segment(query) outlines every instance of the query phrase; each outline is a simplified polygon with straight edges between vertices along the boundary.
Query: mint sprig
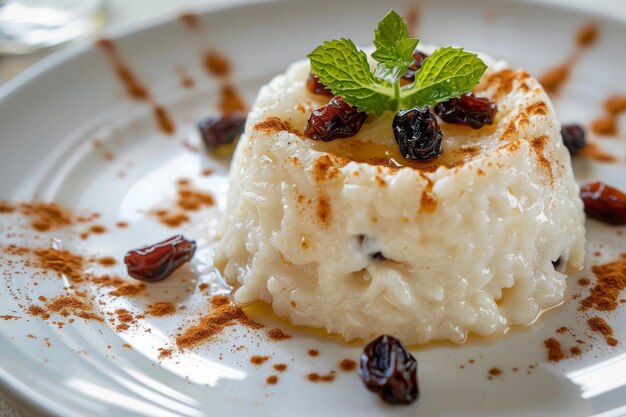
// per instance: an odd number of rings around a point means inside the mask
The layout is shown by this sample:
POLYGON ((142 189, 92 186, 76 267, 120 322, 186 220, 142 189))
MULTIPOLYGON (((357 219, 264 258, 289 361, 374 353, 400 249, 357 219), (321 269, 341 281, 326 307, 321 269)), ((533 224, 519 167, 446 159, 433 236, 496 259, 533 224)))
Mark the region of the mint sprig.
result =
POLYGON ((372 74, 366 55, 363 51, 359 51, 351 40, 344 39, 325 42, 308 55, 313 70, 318 76, 321 82, 335 94, 339 95, 352 105, 358 104, 359 109, 369 113, 380 114, 391 106, 391 102, 394 98, 394 88, 391 83, 377 78, 372 74))
POLYGON ((418 39, 413 38, 409 38, 408 29, 402 17, 391 10, 380 22, 375 32, 374 46, 378 49, 372 54, 372 58, 378 62, 374 75, 378 78, 383 79, 391 83, 397 83, 402 75, 405 74, 409 66, 413 61, 412 55, 418 43, 418 39))
POLYGON ((357 49, 353 42, 347 39, 334 40, 325 42, 308 55, 311 63, 311 70, 319 76, 320 81, 336 95, 340 96, 349 104, 358 107, 359 111, 380 115, 385 111, 391 111, 418 106, 429 106, 461 95, 471 90, 479 81, 487 67, 477 55, 465 51, 461 48, 444 47, 437 50, 430 56, 424 60, 420 69, 416 74, 414 83, 401 87, 399 81, 413 61, 412 55, 418 43, 417 39, 409 37, 407 26, 401 16, 392 10, 379 22, 375 35, 374 44, 377 50, 371 55, 378 63, 373 73, 365 53, 357 49))

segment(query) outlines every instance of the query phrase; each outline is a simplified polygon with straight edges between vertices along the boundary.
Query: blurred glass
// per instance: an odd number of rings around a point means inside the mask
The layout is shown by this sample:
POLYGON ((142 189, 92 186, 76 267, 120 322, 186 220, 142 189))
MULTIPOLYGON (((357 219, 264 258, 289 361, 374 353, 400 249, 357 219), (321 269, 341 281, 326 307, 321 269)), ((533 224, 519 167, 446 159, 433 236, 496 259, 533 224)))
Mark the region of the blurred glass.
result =
POLYGON ((105 22, 105 0, 0 0, 0 54, 23 54, 58 45, 89 35, 99 28, 105 22))

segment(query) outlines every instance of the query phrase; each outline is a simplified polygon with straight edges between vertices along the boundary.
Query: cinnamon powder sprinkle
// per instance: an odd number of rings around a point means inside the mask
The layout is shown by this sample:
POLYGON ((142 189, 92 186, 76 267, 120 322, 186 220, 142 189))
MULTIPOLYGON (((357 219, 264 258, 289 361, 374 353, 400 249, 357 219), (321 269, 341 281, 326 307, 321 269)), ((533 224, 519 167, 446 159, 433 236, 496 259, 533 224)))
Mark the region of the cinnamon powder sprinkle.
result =
POLYGON ((279 379, 278 376, 274 375, 270 375, 266 380, 267 383, 272 385, 277 383, 279 379))
POLYGON ((159 348, 159 359, 167 358, 171 357, 173 353, 173 349, 169 349, 159 348))
POLYGON ((92 320, 100 322, 104 322, 104 319, 100 316, 92 311, 93 307, 88 303, 73 295, 61 295, 49 301, 46 305, 48 311, 55 312, 65 317, 72 315, 87 320, 92 320))
POLYGON ((284 333, 281 329, 275 328, 268 331, 268 335, 270 339, 271 340, 275 341, 279 341, 289 339, 291 338, 291 335, 284 333))
POLYGON ((8 202, 0 201, 0 214, 6 214, 11 213, 15 211, 15 207, 9 203, 8 202))
POLYGON ((339 364, 340 369, 345 372, 355 371, 357 363, 353 360, 347 358, 342 360, 339 364))
POLYGON ((44 269, 56 272, 60 277, 65 276, 70 282, 80 282, 84 281, 83 273, 84 267, 84 260, 82 256, 73 254, 66 250, 58 250, 51 248, 47 248, 43 249, 35 249, 34 254, 36 255, 39 266, 44 269))
POLYGON ((29 314, 33 316, 40 317, 44 320, 46 320, 50 318, 50 314, 42 307, 37 305, 30 305, 27 310, 29 314))
POLYGON ((313 348, 311 350, 310 348, 307 352, 309 356, 315 357, 319 355, 319 351, 317 349, 313 348))
POLYGON ((105 257, 98 259, 98 263, 103 266, 113 266, 113 265, 117 264, 117 262, 115 258, 111 257, 105 257))
POLYGON ((159 317, 171 315, 176 312, 176 306, 169 302, 158 302, 148 306, 148 308, 145 312, 146 315, 154 316, 159 317))
POLYGON ((204 58, 204 65, 207 72, 212 75, 217 76, 225 76, 229 74, 231 70, 230 63, 226 57, 216 51, 206 51, 204 58))
POLYGON ((20 209, 21 213, 31 218, 31 226, 36 230, 42 232, 48 231, 71 225, 74 222, 72 217, 68 210, 55 203, 49 203, 40 202, 31 204, 27 203, 21 204, 20 209))
POLYGON ((612 346, 616 346, 618 344, 618 340, 613 337, 613 329, 603 318, 595 316, 596 317, 589 318, 587 322, 589 329, 596 333, 600 333, 605 339, 608 345, 612 346))
POLYGON ((576 35, 576 44, 581 47, 586 47, 592 45, 597 40, 599 32, 598 26, 593 23, 589 23, 580 28, 576 35))
POLYGON ((116 296, 133 296, 137 295, 142 292, 145 288, 145 284, 141 283, 132 283, 124 282, 122 283, 114 283, 116 289, 109 292, 109 295, 116 296))
POLYGON ((580 302, 580 310, 586 310, 592 308, 601 311, 610 311, 615 310, 618 306, 621 291, 626 288, 626 254, 622 254, 618 260, 616 261, 601 265, 596 265, 592 267, 592 271, 596 276, 597 280, 595 286, 592 288, 589 296, 580 302))
POLYGON ((10 315, 0 315, 0 319, 2 319, 6 321, 11 320, 16 320, 21 318, 20 316, 10 315))
POLYGON ((498 368, 494 367, 494 368, 489 369, 488 374, 493 377, 498 376, 502 374, 502 370, 498 368))
POLYGON ((312 382, 316 383, 321 382, 332 382, 335 378, 335 371, 330 371, 329 373, 325 375, 321 375, 317 373, 310 373, 307 375, 307 379, 312 382))
POLYGON ((281 363, 278 364, 274 364, 273 367, 276 371, 281 372, 287 371, 288 365, 281 363))
POLYGON ((102 234, 106 233, 107 229, 103 226, 101 225, 94 225, 90 227, 89 231, 96 234, 102 234))
POLYGON ((267 361, 268 359, 269 361, 269 356, 265 356, 255 355, 250 358, 250 363, 254 364, 255 365, 261 365, 267 361))
POLYGON ((214 309, 210 313, 200 318, 197 324, 190 327, 176 337, 176 344, 179 349, 186 349, 194 347, 212 338, 218 334, 226 327, 234 324, 237 322, 251 329, 261 329, 263 325, 249 318, 241 308, 235 305, 231 304, 226 296, 221 295, 213 298, 211 302, 214 309))
POLYGON ((591 123, 591 130, 595 133, 601 135, 616 135, 618 132, 618 120, 621 113, 626 112, 626 95, 611 95, 604 102, 604 115, 597 118, 591 123))
POLYGON ((178 200, 177 204, 179 208, 189 211, 196 211, 205 206, 212 206, 215 204, 215 200, 211 194, 201 191, 192 189, 187 186, 183 186, 178 192, 178 200))
POLYGON ((565 354, 562 349, 560 343, 557 339, 553 338, 549 338, 544 341, 544 345, 548 352, 548 360, 552 362, 558 362, 566 358, 565 354))

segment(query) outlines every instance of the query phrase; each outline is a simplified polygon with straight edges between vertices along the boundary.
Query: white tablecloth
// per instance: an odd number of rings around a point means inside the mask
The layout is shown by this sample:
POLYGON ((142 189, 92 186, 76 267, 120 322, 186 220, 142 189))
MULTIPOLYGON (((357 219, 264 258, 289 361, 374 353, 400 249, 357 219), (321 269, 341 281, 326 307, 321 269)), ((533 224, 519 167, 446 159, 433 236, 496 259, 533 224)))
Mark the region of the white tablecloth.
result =
MULTIPOLYGON (((135 24, 142 20, 154 19, 160 16, 171 14, 179 14, 191 6, 199 4, 210 4, 216 7, 236 3, 251 2, 248 0, 108 0, 109 19, 106 28, 115 28, 135 24)), ((560 4, 577 7, 582 9, 614 16, 616 18, 626 21, 626 0, 526 0, 531 2, 560 4)), ((0 57, 0 85, 50 53, 45 52, 32 55, 13 57, 0 57)), ((34 417, 34 416, 16 407, 0 394, 0 416, 5 417, 34 417)))

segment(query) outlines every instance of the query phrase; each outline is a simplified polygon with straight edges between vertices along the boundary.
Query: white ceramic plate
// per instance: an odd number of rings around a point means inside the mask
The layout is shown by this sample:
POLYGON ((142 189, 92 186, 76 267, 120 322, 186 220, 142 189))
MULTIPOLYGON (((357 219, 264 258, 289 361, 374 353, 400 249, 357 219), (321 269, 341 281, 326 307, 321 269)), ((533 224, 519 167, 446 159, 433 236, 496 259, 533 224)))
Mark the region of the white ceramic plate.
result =
MULTIPOLYGON (((412 349, 419 362, 422 398, 409 407, 389 407, 365 390, 355 373, 339 373, 332 384, 313 384, 304 380, 307 373, 334 370, 341 358, 356 358, 361 349, 304 329, 295 329, 267 314, 256 318, 269 325, 278 325, 294 336, 290 341, 271 343, 262 338, 214 343, 159 361, 157 348, 167 346, 181 321, 189 321, 206 308, 206 295, 195 290, 199 282, 211 283, 215 291, 226 290, 204 261, 211 259, 206 240, 224 203, 226 163, 192 151, 182 143, 197 141, 193 122, 215 108, 217 80, 206 75, 201 64, 202 48, 214 47, 225 53, 234 65, 233 79, 251 102, 259 86, 325 39, 343 36, 368 45, 376 22, 391 7, 402 12, 413 6, 406 2, 320 0, 269 3, 199 14, 203 30, 198 39, 177 18, 125 34, 112 35, 125 61, 149 87, 154 98, 168 108, 179 130, 170 138, 157 131, 148 105, 127 98, 109 62, 98 47, 85 47, 56 54, 0 89, 0 200, 25 201, 35 198, 57 201, 73 209, 101 212, 101 223, 110 227, 118 220, 129 221, 130 227, 81 241, 66 230, 35 236, 26 232, 8 238, 7 227, 17 228, 15 216, 0 216, 1 244, 49 245, 53 237, 72 250, 121 258, 128 249, 174 234, 146 213, 171 202, 177 178, 186 177, 220 197, 218 208, 203 211, 179 231, 198 239, 203 247, 194 264, 167 280, 149 287, 148 294, 138 298, 111 300, 104 310, 122 306, 133 310, 156 300, 174 300, 188 308, 172 318, 146 319, 139 330, 116 333, 108 325, 78 321, 63 328, 26 315, 22 308, 43 295, 50 297, 62 292, 63 281, 53 277, 33 279, 2 259, 4 285, 0 285, 0 315, 13 314, 24 318, 2 322, 0 329, 0 379, 3 390, 27 407, 46 415, 83 416, 359 415, 474 416, 626 416, 626 358, 623 347, 607 348, 602 340, 588 335, 574 300, 542 317, 531 329, 518 329, 497 340, 473 340, 462 346, 436 344, 412 349), (564 324, 595 345, 581 357, 549 365, 542 342, 564 324), (286 362, 289 366, 276 385, 264 384, 273 363, 286 362), (197 83, 193 90, 182 89, 175 68, 182 64, 197 83), (248 363, 251 354, 270 354, 271 360, 258 368, 248 363), (115 158, 108 162, 92 140, 98 139, 115 158), (490 381, 486 375, 492 366, 505 372, 490 381), (215 167, 216 173, 206 178, 200 174, 202 167, 215 167), (307 355, 309 346, 322 352, 314 358, 307 355), (233 343, 247 346, 242 350, 231 349, 233 343)), ((626 24, 606 17, 586 15, 569 9, 511 1, 424 0, 417 6, 421 17, 418 34, 427 44, 455 43, 499 57, 536 74, 562 61, 572 49, 574 33, 591 18, 601 26, 601 41, 583 55, 555 104, 563 122, 587 123, 600 114, 602 99, 624 83, 626 24)), ((616 258, 626 247, 616 228, 588 221, 588 265, 616 258), (602 258, 592 256, 602 244, 602 258)), ((578 159, 575 170, 581 183, 597 178, 626 189, 625 163, 603 164, 578 159)), ((600 146, 624 160, 626 148, 622 138, 600 140, 600 146)), ((606 316, 619 338, 626 342, 625 311, 606 316)), ((571 277, 570 296, 582 291, 574 282, 589 271, 571 277)))

